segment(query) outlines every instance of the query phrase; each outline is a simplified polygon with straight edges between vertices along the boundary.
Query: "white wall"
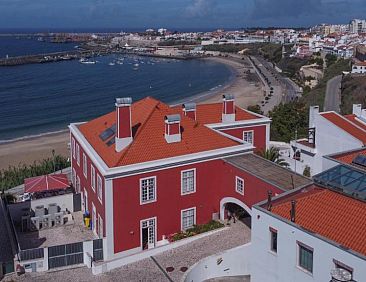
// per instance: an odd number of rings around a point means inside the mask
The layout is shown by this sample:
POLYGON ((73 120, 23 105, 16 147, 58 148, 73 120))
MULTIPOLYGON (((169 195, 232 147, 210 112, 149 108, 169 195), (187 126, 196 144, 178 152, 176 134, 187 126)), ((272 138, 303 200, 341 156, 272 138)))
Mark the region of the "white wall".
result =
POLYGON ((184 278, 184 282, 200 282, 209 279, 219 277, 237 276, 250 275, 251 248, 251 244, 250 243, 243 245, 209 257, 203 259, 191 267, 184 278))
POLYGON ((306 282, 331 281, 330 271, 334 268, 333 258, 341 262, 354 269, 354 273, 353 280, 360 282, 365 281, 366 273, 366 261, 341 249, 303 231, 266 213, 261 211, 254 207, 252 210, 253 214, 252 219, 252 247, 256 254, 252 256, 251 273, 251 282, 258 282, 266 281, 277 282, 306 282), (297 253, 298 249, 297 240, 313 248, 313 274, 308 274, 297 266, 298 257, 297 253), (278 232, 278 250, 277 254, 270 253, 270 234, 269 227, 275 228, 278 232))

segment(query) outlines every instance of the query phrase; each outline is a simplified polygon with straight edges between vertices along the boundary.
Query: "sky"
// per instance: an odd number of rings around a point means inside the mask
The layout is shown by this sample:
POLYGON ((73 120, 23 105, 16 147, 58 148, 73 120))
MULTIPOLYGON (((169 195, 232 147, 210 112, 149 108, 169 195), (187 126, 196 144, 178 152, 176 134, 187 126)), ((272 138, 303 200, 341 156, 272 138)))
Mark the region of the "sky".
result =
POLYGON ((366 18, 366 0, 0 0, 0 28, 106 28, 137 29, 150 27, 155 28, 163 27, 173 29, 189 29, 236 28, 260 26, 264 27, 269 26, 288 27, 310 26, 320 23, 347 23, 354 18, 366 18))

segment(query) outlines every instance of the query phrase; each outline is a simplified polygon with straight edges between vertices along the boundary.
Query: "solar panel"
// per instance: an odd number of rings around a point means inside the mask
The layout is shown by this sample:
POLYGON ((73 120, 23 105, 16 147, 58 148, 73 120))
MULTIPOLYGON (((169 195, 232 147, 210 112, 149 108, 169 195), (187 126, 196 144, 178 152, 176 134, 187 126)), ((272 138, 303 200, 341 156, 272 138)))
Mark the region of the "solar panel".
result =
POLYGON ((360 165, 366 167, 366 156, 362 155, 359 155, 355 157, 352 162, 354 164, 360 165))
POLYGON ((116 124, 113 125, 109 128, 103 131, 99 136, 103 142, 104 141, 105 141, 113 135, 115 134, 116 130, 116 124))
POLYGON ((106 144, 107 146, 111 146, 111 145, 115 144, 115 138, 111 138, 106 144))

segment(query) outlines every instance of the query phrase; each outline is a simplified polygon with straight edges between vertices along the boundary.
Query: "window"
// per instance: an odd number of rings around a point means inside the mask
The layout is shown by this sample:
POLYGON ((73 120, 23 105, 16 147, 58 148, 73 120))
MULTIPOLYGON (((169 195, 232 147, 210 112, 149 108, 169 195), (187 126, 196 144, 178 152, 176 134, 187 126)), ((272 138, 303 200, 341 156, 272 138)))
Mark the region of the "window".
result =
POLYGON ((196 208, 189 208, 191 209, 182 210, 181 213, 181 226, 182 230, 186 230, 193 227, 196 223, 196 208))
POLYGON ((156 201, 156 177, 152 177, 148 178, 142 179, 140 181, 140 204, 143 204, 152 202, 156 201))
POLYGON ((75 140, 76 139, 72 138, 72 153, 74 160, 75 158, 76 155, 75 154, 75 140))
POLYGON ((270 248, 272 252, 277 253, 277 230, 274 229, 270 227, 270 237, 271 243, 270 248))
POLYGON ((83 173, 86 178, 87 178, 87 158, 84 152, 83 155, 83 173))
POLYGON ((91 186, 94 191, 95 191, 95 167, 94 169, 93 165, 91 165, 91 186))
POLYGON ((103 194, 102 185, 102 179, 98 173, 97 178, 97 192, 98 198, 100 201, 101 203, 102 201, 103 194))
POLYGON ((103 238, 103 221, 102 217, 98 214, 98 234, 99 238, 103 238))
POLYGON ((301 268, 311 273, 313 272, 313 249, 304 245, 304 244, 298 242, 299 248, 299 258, 298 263, 301 268))
POLYGON ((237 192, 242 195, 244 195, 244 180, 242 178, 238 177, 236 177, 236 192, 237 192))
POLYGON ((76 144, 76 156, 77 164, 80 165, 80 149, 79 144, 76 144))
POLYGON ((80 178, 81 177, 77 176, 76 185, 76 192, 79 193, 80 191, 80 178))
POLYGON ((252 130, 250 131, 244 131, 243 134, 243 140, 248 143, 253 144, 253 139, 254 141, 253 135, 254 137, 254 131, 252 130))
POLYGON ((73 167, 72 174, 72 183, 74 186, 75 188, 76 186, 76 172, 74 168, 73 167))
POLYGON ((193 193, 196 191, 196 187, 195 178, 196 170, 194 169, 190 170, 182 171, 181 174, 181 195, 193 193))

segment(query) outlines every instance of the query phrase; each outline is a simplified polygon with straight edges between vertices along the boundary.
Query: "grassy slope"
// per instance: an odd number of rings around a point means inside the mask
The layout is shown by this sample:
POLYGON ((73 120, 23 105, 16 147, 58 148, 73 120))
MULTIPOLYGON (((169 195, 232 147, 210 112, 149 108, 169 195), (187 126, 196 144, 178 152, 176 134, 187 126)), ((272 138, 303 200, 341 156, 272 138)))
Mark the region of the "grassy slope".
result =
POLYGON ((348 114, 352 112, 352 104, 362 104, 364 109, 366 105, 366 76, 353 76, 349 75, 344 78, 342 86, 342 92, 341 97, 342 101, 341 106, 341 112, 344 114, 348 114))
POLYGON ((326 70, 323 78, 317 86, 308 92, 303 94, 303 100, 308 106, 313 105, 319 105, 321 110, 323 108, 326 89, 327 81, 336 76, 340 74, 344 71, 349 71, 350 69, 350 61, 341 59, 335 63, 329 66, 326 70))

